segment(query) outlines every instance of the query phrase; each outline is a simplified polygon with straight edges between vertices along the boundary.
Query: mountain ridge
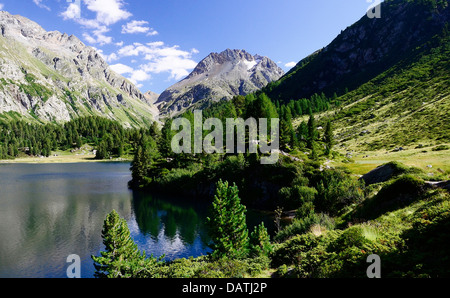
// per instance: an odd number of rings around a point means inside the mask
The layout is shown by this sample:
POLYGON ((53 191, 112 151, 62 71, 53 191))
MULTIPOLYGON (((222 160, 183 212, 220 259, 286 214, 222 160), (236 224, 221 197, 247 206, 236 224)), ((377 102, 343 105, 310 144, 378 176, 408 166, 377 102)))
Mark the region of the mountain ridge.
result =
POLYGON ((446 1, 410 1, 388 0, 381 3, 382 15, 380 19, 375 18, 371 19, 365 16, 342 32, 327 46, 319 50, 302 60, 281 79, 268 85, 264 90, 271 99, 285 101, 303 98, 308 98, 315 93, 323 92, 330 98, 335 91, 339 95, 344 94, 346 90, 352 90, 393 66, 407 55, 412 48, 419 46, 434 35, 440 32, 449 18, 449 7, 446 1))
POLYGON ((37 23, 24 17, 1 11, 0 16, 0 65, 2 70, 0 74, 1 83, 0 94, 0 114, 17 113, 27 118, 39 121, 51 121, 62 122, 82 116, 99 115, 123 122, 124 126, 138 126, 145 123, 149 124, 158 117, 158 112, 153 105, 147 102, 143 93, 128 80, 114 72, 95 49, 87 46, 75 36, 57 31, 46 31, 37 23))
POLYGON ((216 102, 222 100, 230 100, 233 96, 240 95, 245 95, 256 91, 264 87, 269 83, 281 77, 285 73, 282 69, 278 67, 276 63, 266 57, 258 55, 252 55, 244 50, 236 50, 227 49, 219 53, 211 53, 201 61, 191 73, 184 79, 165 90, 160 96, 155 104, 158 104, 162 113, 166 115, 173 116, 178 114, 192 107, 203 107, 212 102, 216 102))

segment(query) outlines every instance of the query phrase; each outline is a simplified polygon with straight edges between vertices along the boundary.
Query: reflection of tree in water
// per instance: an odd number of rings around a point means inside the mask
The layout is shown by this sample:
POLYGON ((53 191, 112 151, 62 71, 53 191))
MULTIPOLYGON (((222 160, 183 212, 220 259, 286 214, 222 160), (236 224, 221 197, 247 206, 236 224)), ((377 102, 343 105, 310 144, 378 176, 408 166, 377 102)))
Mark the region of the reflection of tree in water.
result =
POLYGON ((178 236, 186 243, 192 245, 199 236, 203 244, 208 243, 209 239, 207 235, 207 229, 204 223, 206 219, 207 213, 205 208, 196 208, 191 204, 182 201, 178 199, 162 197, 147 194, 140 192, 133 192, 133 205, 137 223, 142 234, 149 235, 156 240, 159 237, 162 229, 164 229, 164 236, 172 241, 178 236))

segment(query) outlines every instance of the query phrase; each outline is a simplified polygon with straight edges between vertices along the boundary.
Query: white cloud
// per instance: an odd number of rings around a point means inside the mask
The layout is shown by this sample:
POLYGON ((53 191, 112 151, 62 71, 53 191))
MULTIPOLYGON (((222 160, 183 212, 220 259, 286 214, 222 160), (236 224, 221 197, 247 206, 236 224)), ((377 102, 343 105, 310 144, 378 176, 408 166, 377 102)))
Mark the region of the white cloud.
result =
POLYGON ((43 2, 43 0, 33 0, 34 3, 39 7, 45 9, 49 11, 51 11, 50 7, 49 7, 41 2, 43 2))
POLYGON ((152 76, 143 70, 134 70, 132 73, 131 77, 128 79, 135 84, 138 84, 138 82, 146 81, 150 79, 151 77, 152 76))
POLYGON ((124 75, 129 74, 128 79, 130 81, 134 84, 139 88, 143 86, 140 82, 143 82, 148 80, 151 79, 151 75, 147 72, 141 69, 136 70, 129 66, 119 63, 117 64, 109 66, 112 70, 121 75, 124 75))
MULTIPOLYGON (((75 3, 71 3, 64 12, 60 13, 64 20, 73 20, 87 29, 93 30, 91 33, 84 33, 83 36, 88 43, 104 45, 105 44, 110 44, 113 42, 113 38, 104 34, 110 31, 109 26, 126 19, 127 19, 133 15, 131 13, 123 9, 124 4, 123 0, 82 0, 88 10, 94 12, 96 15, 95 19, 87 19, 81 17, 81 7, 75 3)), ((41 0, 32 0, 35 1, 43 1, 41 0)))
POLYGON ((96 13, 96 21, 107 26, 112 25, 122 20, 126 20, 133 15, 131 13, 123 9, 124 3, 122 0, 84 0, 88 10, 96 13))
POLYGON ((67 8, 66 11, 62 12, 61 15, 62 16, 64 20, 72 19, 76 19, 80 17, 81 12, 81 8, 77 5, 75 3, 71 3, 67 8))
POLYGON ((109 55, 105 54, 103 50, 98 48, 92 47, 93 48, 98 52, 103 59, 109 63, 110 63, 119 59, 119 58, 116 53, 113 53, 109 55))
POLYGON ((297 64, 297 62, 290 62, 286 64, 285 63, 285 67, 290 68, 292 68, 296 66, 297 64))
POLYGON ((97 40, 89 34, 87 33, 83 33, 83 37, 88 43, 93 44, 97 43, 97 40))
POLYGON ((2 10, 4 6, 4 4, 0 3, 0 10, 2 10))
POLYGON ((106 44, 110 44, 113 42, 113 38, 109 36, 107 36, 104 34, 110 31, 106 26, 100 26, 100 27, 92 31, 92 35, 87 33, 86 32, 82 34, 84 38, 88 43, 93 44, 98 44, 102 45, 106 44))
POLYGON ((153 36, 158 34, 158 32, 146 25, 150 24, 146 21, 140 21, 134 20, 122 26, 122 34, 130 34, 143 33, 147 33, 147 36, 153 36))
POLYGON ((167 72, 170 74, 170 79, 179 80, 187 76, 191 70, 197 66, 197 62, 192 59, 192 55, 198 53, 198 50, 193 49, 189 52, 185 51, 179 49, 179 46, 171 46, 173 47, 165 46, 164 42, 159 41, 145 44, 135 43, 121 48, 118 52, 119 57, 127 57, 136 56, 145 57, 143 58, 149 62, 139 66, 145 73, 155 73, 157 74, 167 72))
POLYGON ((120 64, 111 65, 110 68, 115 72, 122 75, 124 74, 131 73, 135 70, 134 69, 126 65, 122 64, 118 63, 120 64))

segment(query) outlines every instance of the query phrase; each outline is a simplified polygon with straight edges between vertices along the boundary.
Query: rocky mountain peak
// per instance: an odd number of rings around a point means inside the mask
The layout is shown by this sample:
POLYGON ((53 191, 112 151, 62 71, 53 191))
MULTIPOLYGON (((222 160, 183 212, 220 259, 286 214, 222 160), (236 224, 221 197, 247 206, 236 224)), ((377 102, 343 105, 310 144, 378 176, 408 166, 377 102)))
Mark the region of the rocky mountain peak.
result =
POLYGON ((200 107, 204 106, 211 102, 223 100, 228 100, 237 95, 246 95, 256 91, 264 87, 269 83, 278 79, 285 73, 278 65, 268 58, 260 55, 252 55, 244 50, 236 50, 227 49, 219 53, 211 53, 201 61, 188 77, 176 84, 172 86, 162 93, 157 102, 163 114, 170 115, 175 115, 193 106, 200 107))
POLYGON ((2 71, 0 75, 0 113, 9 112, 15 112, 25 116, 47 121, 67 121, 76 117, 95 114, 121 121, 126 126, 147 123, 157 117, 158 112, 152 104, 148 102, 139 89, 130 82, 110 69, 108 64, 94 48, 85 45, 75 36, 55 31, 48 32, 36 23, 26 18, 1 11, 0 16, 0 67, 2 71))

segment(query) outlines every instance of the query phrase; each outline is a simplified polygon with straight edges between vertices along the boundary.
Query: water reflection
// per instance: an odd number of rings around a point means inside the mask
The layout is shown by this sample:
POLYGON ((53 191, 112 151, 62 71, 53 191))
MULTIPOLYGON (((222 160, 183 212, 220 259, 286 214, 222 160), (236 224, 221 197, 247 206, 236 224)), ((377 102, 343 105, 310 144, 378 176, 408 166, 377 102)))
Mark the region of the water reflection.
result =
MULTIPOLYGON (((194 202, 180 198, 159 196, 130 191, 126 185, 131 178, 128 163, 93 163, 91 164, 46 164, 32 165, 20 164, 0 165, 0 277, 48 277, 65 278, 67 266, 66 260, 69 255, 76 254, 81 257, 82 264, 81 273, 82 277, 93 277, 95 269, 90 255, 97 255, 104 249, 101 236, 104 218, 114 209, 127 221, 133 238, 141 250, 145 250, 148 255, 160 256, 165 255, 167 260, 200 256, 207 254, 210 250, 207 245, 210 241, 205 223, 210 203, 203 201, 194 202)), ((263 220, 270 231, 273 221, 270 217, 249 210, 247 214, 248 226, 251 230, 263 220)))
POLYGON ((180 257, 198 256, 206 254, 209 250, 206 244, 210 242, 205 224, 208 210, 206 202, 200 202, 196 204, 191 201, 187 202, 183 199, 171 197, 150 195, 140 192, 133 192, 133 206, 135 219, 139 233, 132 231, 133 237, 140 247, 146 251, 148 255, 152 254, 155 256, 165 255, 167 260, 180 257))
POLYGON ((104 217, 115 208, 123 217, 130 218, 132 213, 131 192, 125 187, 129 177, 128 165, 116 164, 99 164, 97 165, 0 165, 0 277, 66 277, 66 257, 71 254, 78 254, 82 260, 82 277, 91 277, 94 271, 90 256, 97 253, 102 247, 101 233, 104 217))

